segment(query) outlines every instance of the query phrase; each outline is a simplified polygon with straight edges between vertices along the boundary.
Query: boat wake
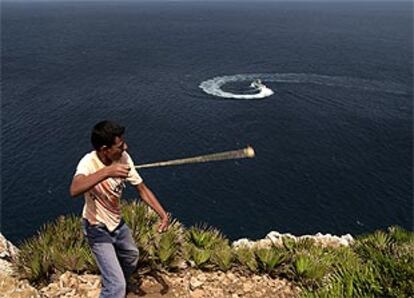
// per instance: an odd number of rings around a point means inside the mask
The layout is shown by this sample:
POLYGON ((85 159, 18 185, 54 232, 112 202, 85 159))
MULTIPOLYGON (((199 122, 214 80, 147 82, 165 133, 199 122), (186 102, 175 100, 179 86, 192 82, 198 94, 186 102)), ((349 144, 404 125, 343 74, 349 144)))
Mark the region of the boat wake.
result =
POLYGON ((398 94, 407 94, 404 85, 396 83, 362 79, 347 77, 300 73, 275 73, 271 74, 261 73, 257 74, 241 74, 221 76, 210 79, 202 82, 199 86, 205 93, 222 98, 241 99, 260 99, 268 97, 274 94, 273 90, 261 83, 262 81, 268 83, 291 83, 302 84, 304 83, 328 86, 334 86, 347 88, 398 94), (251 87, 255 81, 259 81, 260 85, 255 87, 257 92, 252 94, 241 94, 224 91, 222 88, 225 84, 245 81, 252 82, 251 87))

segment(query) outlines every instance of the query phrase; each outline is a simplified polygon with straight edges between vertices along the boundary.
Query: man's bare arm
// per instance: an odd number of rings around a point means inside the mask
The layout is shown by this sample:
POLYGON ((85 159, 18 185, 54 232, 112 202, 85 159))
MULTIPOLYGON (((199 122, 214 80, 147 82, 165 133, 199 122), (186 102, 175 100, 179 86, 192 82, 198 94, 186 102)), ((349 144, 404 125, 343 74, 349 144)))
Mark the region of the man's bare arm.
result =
POLYGON ((142 182, 136 186, 136 188, 141 198, 142 199, 159 215, 161 219, 161 223, 158 230, 161 232, 166 230, 168 226, 168 216, 156 197, 148 187, 142 182))
POLYGON ((127 165, 121 164, 115 164, 110 166, 105 167, 90 175, 76 175, 73 179, 70 188, 70 195, 73 197, 79 196, 92 188, 99 183, 106 179, 110 177, 116 177, 125 178, 128 176, 129 168, 127 165))

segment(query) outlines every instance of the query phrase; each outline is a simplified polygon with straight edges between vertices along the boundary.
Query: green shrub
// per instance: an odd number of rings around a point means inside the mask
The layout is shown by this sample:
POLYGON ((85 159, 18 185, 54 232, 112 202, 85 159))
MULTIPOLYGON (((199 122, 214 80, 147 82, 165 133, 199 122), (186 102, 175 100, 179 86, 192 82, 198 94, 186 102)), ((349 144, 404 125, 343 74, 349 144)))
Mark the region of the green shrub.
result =
POLYGON ((380 291, 378 280, 376 278, 375 268, 369 264, 364 264, 357 254, 348 247, 342 247, 344 248, 330 249, 328 250, 328 254, 331 258, 332 263, 330 263, 329 272, 319 283, 320 287, 313 287, 308 284, 304 287, 303 296, 306 297, 375 297, 380 291))
POLYGON ((404 230, 398 227, 391 227, 387 232, 379 231, 358 237, 353 245, 349 248, 339 248, 330 250, 329 255, 334 257, 332 265, 333 270, 327 277, 326 281, 323 286, 312 292, 308 287, 303 290, 303 296, 308 297, 414 297, 414 256, 413 233, 404 230))
POLYGON ((285 236, 282 237, 282 241, 284 248, 288 251, 293 251, 296 243, 295 239, 291 237, 285 236))
POLYGON ((232 266, 234 259, 234 253, 230 246, 228 242, 220 245, 216 245, 213 251, 211 260, 214 265, 218 266, 219 269, 224 272, 230 269, 232 266))
POLYGON ((153 244, 155 255, 153 259, 154 264, 152 266, 156 267, 158 263, 159 265, 166 269, 175 270, 177 267, 182 254, 180 248, 184 240, 184 237, 181 224, 178 221, 174 220, 170 224, 168 230, 162 233, 158 233, 155 235, 153 244))
POLYGON ((70 215, 66 217, 61 216, 54 222, 44 225, 37 235, 25 241, 20 247, 20 251, 15 266, 20 275, 33 283, 38 283, 47 282, 50 278, 52 274, 69 270, 74 272, 81 273, 86 271, 96 273, 97 267, 90 250, 83 236, 79 217, 70 215))
POLYGON ((255 250, 255 254, 257 258, 259 266, 259 268, 263 271, 267 273, 271 273, 274 269, 275 267, 279 265, 284 261, 286 256, 283 250, 273 247, 269 248, 260 248, 255 250))
POLYGON ((388 228, 389 235, 396 243, 401 245, 406 244, 413 244, 414 242, 414 233, 406 230, 398 226, 392 226, 388 228))
POLYGON ((254 250, 244 246, 235 249, 234 250, 235 257, 239 264, 243 266, 247 269, 254 273, 258 270, 258 266, 255 255, 254 250))
POLYGON ((199 248, 195 246, 193 246, 191 250, 191 258, 194 262, 197 268, 204 268, 206 267, 206 263, 210 260, 211 255, 211 251, 207 249, 201 248, 199 248))
MULTIPOLYGON (((332 270, 333 258, 326 250, 320 247, 315 246, 311 246, 310 250, 303 247, 296 252, 292 255, 292 259, 290 267, 290 272, 294 280, 300 283, 304 287, 309 289, 313 289, 323 285, 323 280, 328 273, 332 270)), ((308 244, 311 242, 307 242, 308 244)))
POLYGON ((381 292, 381 286, 377 278, 377 273, 374 266, 368 263, 364 264, 357 262, 352 266, 348 266, 341 264, 338 265, 334 273, 331 277, 332 283, 337 285, 341 291, 341 294, 345 297, 377 297, 381 292))
POLYGON ((130 228, 132 236, 139 250, 139 261, 138 265, 139 269, 139 273, 143 274, 152 270, 160 269, 163 265, 159 260, 158 249, 157 245, 160 239, 157 229, 159 219, 157 215, 148 205, 141 201, 135 201, 124 203, 122 207, 122 215, 125 221, 130 228))
POLYGON ((207 227, 207 225, 197 225, 188 229, 186 233, 186 242, 187 244, 184 248, 183 254, 188 262, 198 268, 211 269, 215 266, 217 266, 223 270, 226 270, 231 267, 231 263, 233 259, 231 249, 230 251, 225 247, 229 246, 228 241, 218 230, 211 227, 207 227))
POLYGON ((226 241, 225 240, 221 233, 216 229, 209 227, 205 225, 198 225, 196 226, 190 227, 187 233, 187 240, 198 248, 207 249, 212 249, 216 245, 221 242, 226 241))
POLYGON ((358 237, 356 242, 353 247, 361 256, 365 256, 369 257, 373 251, 382 252, 390 252, 392 246, 395 242, 392 237, 388 234, 382 231, 377 231, 371 234, 358 237))
POLYGON ((355 251, 361 258, 364 263, 371 264, 377 274, 376 278, 380 286, 380 294, 389 297, 414 296, 414 250, 413 233, 408 232, 398 227, 393 227, 389 229, 388 234, 382 231, 377 231, 371 234, 359 237, 353 247, 355 251))
POLYGON ((150 209, 146 204, 142 202, 133 201, 123 205, 122 211, 122 215, 125 221, 129 227, 132 235, 140 251, 147 252, 151 249, 148 246, 154 238, 157 233, 155 224, 158 220, 157 214, 150 209))

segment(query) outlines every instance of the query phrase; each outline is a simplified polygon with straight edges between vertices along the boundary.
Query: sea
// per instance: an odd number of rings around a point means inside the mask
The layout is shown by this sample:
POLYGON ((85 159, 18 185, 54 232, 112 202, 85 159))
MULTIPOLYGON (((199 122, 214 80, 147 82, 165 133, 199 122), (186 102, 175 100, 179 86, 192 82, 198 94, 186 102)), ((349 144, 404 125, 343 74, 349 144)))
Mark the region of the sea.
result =
MULTIPOLYGON (((126 126, 126 140, 135 163, 142 164, 239 149, 252 146, 257 154, 254 159, 237 159, 188 165, 142 169, 140 175, 168 212, 187 227, 203 224, 219 229, 232 241, 241 238, 260 239, 271 231, 299 235, 321 233, 360 235, 395 225, 413 231, 413 2, 370 2, 188 1, 67 1, 2 1, 1 9, 1 232, 16 244, 36 234, 43 225, 67 214, 82 214, 83 198, 70 198, 69 188, 78 160, 91 150, 90 135, 92 127, 101 120, 110 119, 126 126), (253 80, 260 80, 273 95, 251 87, 253 80)), ((125 201, 139 200, 137 192, 130 186, 124 194, 125 201)))

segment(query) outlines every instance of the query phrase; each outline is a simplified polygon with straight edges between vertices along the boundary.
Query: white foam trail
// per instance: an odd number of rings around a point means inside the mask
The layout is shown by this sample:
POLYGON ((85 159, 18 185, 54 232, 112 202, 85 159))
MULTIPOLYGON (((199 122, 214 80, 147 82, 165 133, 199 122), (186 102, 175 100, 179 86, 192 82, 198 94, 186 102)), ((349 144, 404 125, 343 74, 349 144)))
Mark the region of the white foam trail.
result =
POLYGON ((202 82, 199 87, 205 92, 212 95, 224 98, 243 99, 261 99, 270 96, 275 93, 269 88, 265 87, 260 88, 260 92, 252 94, 236 94, 229 92, 224 91, 220 88, 225 84, 231 82, 254 80, 260 78, 253 74, 247 75, 240 74, 239 75, 216 77, 212 79, 202 82))
POLYGON ((243 74, 220 76, 202 82, 199 86, 202 90, 208 94, 224 98, 243 99, 259 99, 267 97, 273 94, 272 90, 266 87, 261 88, 260 93, 250 94, 236 94, 222 90, 221 87, 227 83, 245 81, 251 81, 259 79, 265 83, 269 82, 286 83, 308 83, 329 86, 334 86, 371 91, 378 91, 399 94, 407 94, 403 85, 395 83, 361 79, 347 77, 300 73, 283 73, 263 74, 243 74))

